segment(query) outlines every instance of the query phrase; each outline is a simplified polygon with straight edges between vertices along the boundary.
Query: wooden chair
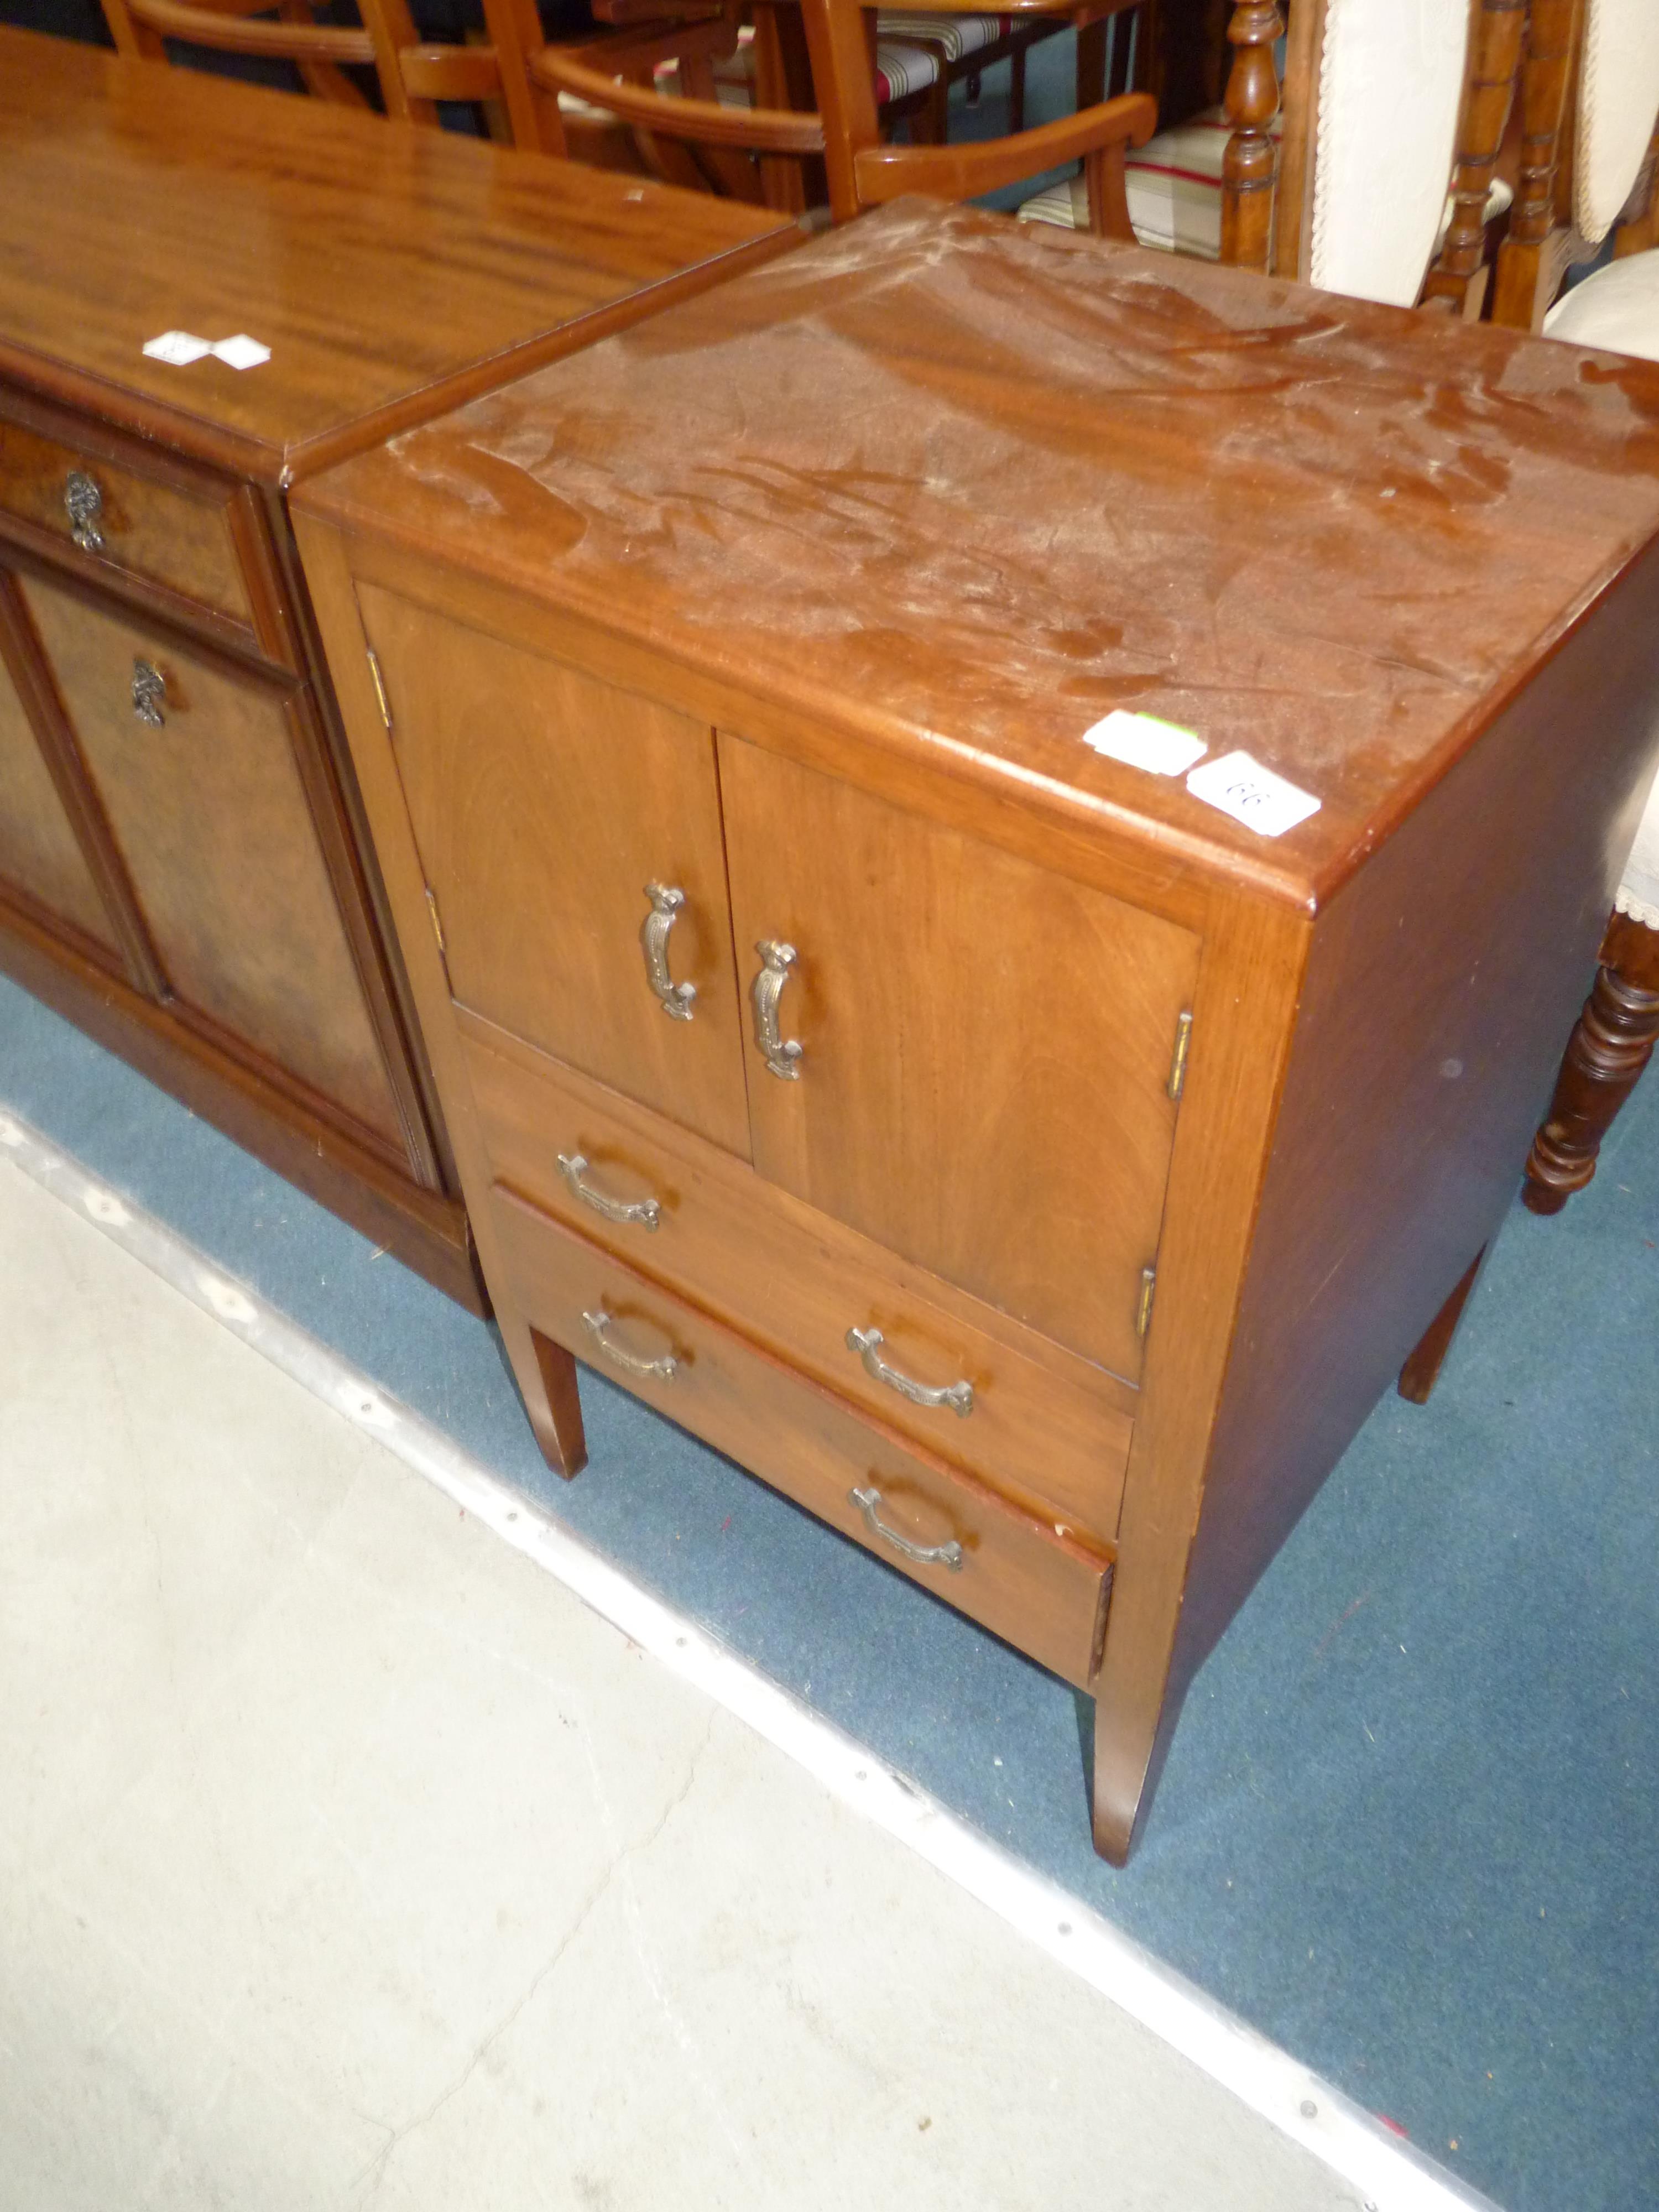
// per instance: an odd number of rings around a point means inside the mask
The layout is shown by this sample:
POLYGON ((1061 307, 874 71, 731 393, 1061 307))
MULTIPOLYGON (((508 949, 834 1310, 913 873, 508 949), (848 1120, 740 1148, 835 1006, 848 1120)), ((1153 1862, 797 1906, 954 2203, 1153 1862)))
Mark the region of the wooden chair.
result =
MULTIPOLYGON (((686 70, 684 33, 679 27, 634 33, 633 53, 616 40, 586 49, 550 46, 542 40, 532 0, 495 0, 497 9, 517 18, 514 44, 539 105, 544 143, 555 152, 565 150, 557 98, 562 92, 613 112, 635 130, 647 156, 671 181, 684 180, 684 164, 708 189, 755 200, 767 200, 777 165, 823 159, 830 219, 837 223, 910 191, 961 199, 996 190, 1075 159, 1085 162, 1091 226, 1104 234, 1131 237, 1123 181, 1125 152, 1150 136, 1157 119, 1153 102, 1139 94, 1103 102, 1039 129, 963 145, 884 144, 875 91, 872 23, 854 0, 800 0, 817 109, 812 112, 722 105, 686 70), (679 60, 687 97, 668 97, 637 78, 669 57, 679 60)), ((507 37, 496 41, 506 62, 507 37)))
MULTIPOLYGON (((1448 199, 1471 86, 1480 64, 1482 19, 1511 0, 1475 0, 1475 9, 1426 0, 1410 36, 1403 35, 1399 7, 1383 0, 1299 0, 1291 13, 1282 93, 1273 54, 1286 25, 1274 0, 1233 0, 1226 33, 1233 54, 1224 101, 1163 130, 1127 164, 1128 206, 1142 243, 1309 281, 1328 289, 1398 305, 1416 303, 1448 218, 1448 199)), ((1028 220, 1074 221, 1078 188, 1061 185, 1021 210, 1028 220)), ((1480 223, 1508 204, 1487 177, 1480 191, 1480 223)), ((1197 81, 1188 60, 1182 81, 1197 81)))

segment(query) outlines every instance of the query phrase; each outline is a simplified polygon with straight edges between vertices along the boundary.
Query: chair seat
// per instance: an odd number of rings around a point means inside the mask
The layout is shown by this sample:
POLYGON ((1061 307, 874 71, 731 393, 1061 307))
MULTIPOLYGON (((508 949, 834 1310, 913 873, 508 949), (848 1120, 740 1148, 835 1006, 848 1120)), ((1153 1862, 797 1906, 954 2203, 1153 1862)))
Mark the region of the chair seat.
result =
POLYGON ((896 40, 937 46, 947 64, 957 64, 971 55, 994 46, 1010 33, 1011 18, 996 15, 940 15, 882 10, 877 15, 878 42, 896 40))
POLYGON ((875 88, 878 104, 884 106, 923 91, 940 82, 941 64, 938 53, 928 47, 878 36, 875 88))
POLYGON ((1659 361, 1659 249, 1612 261, 1575 286, 1548 312, 1542 326, 1546 334, 1576 344, 1594 347, 1659 361))

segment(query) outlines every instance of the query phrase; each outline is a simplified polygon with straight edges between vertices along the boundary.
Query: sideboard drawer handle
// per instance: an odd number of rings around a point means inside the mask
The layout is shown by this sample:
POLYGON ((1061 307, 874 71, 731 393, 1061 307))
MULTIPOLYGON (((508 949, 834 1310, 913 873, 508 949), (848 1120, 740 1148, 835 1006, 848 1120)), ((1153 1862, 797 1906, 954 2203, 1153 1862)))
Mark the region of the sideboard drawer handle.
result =
POLYGON ((778 1019, 779 999, 798 957, 793 946, 775 940, 759 940, 755 947, 763 963, 750 988, 757 1042, 770 1073, 783 1079, 798 1080, 804 1048, 799 1041, 781 1039, 778 1019))
POLYGON ((613 1317, 605 1310, 583 1310, 580 1316, 583 1323, 605 1355, 626 1371, 643 1378, 670 1381, 678 1374, 680 1364, 672 1353, 647 1360, 629 1352, 613 1340, 609 1333, 613 1317))
POLYGON ((975 1395, 972 1383, 965 1379, 944 1386, 932 1387, 919 1383, 884 1361, 879 1355, 884 1340, 879 1329, 849 1328, 845 1340, 848 1348, 859 1354, 866 1373, 916 1405, 929 1409, 948 1407, 963 1419, 973 1413, 975 1395))
POLYGON ((84 550, 99 554, 105 550, 105 539, 99 526, 102 506, 102 492, 94 477, 81 470, 70 470, 66 477, 63 496, 64 508, 70 522, 73 542, 84 550))
POLYGON ((964 1562, 962 1545, 954 1539, 937 1547, 919 1546, 880 1520, 878 1511, 883 1501, 879 1491, 872 1486, 866 1488, 854 1487, 848 1493, 849 1501, 860 1511, 871 1532, 915 1564, 942 1566, 952 1572, 961 1571, 964 1562))
POLYGON ((133 711, 137 719, 149 727, 160 729, 165 726, 166 680, 162 672, 149 661, 136 656, 134 659, 131 686, 131 697, 133 711))
POLYGON ((619 1225, 637 1225, 653 1232, 659 1225, 661 1212, 660 1203, 653 1198, 628 1203, 608 1195, 586 1179, 589 1164, 583 1154, 556 1154, 556 1164, 574 1195, 606 1219, 619 1225))
POLYGON ((696 996, 696 987, 689 981, 677 984, 672 981, 668 963, 668 940, 676 919, 685 902, 685 893, 680 889, 651 882, 644 889, 651 907, 640 932, 649 984, 667 1016, 685 1022, 693 1019, 693 1003, 696 996))

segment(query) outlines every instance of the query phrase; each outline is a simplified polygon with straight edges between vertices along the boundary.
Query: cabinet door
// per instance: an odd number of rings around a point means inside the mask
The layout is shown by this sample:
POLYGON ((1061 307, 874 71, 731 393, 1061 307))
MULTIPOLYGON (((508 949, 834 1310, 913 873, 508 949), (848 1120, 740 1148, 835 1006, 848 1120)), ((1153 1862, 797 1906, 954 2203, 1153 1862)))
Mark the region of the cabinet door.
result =
POLYGON ((749 1066, 755 1166, 800 1197, 1123 1376, 1139 1375, 1142 1273, 1155 1259, 1176 1108, 1170 1095, 1172 1054, 1195 978, 1198 940, 1179 927, 721 733, 720 756, 736 933, 749 980, 763 972, 761 943, 792 949, 775 1006, 778 1037, 801 1048, 787 1077, 771 1073, 755 1030, 749 1066))
POLYGON ((295 688, 228 672, 104 606, 33 578, 23 585, 24 596, 81 751, 107 817, 169 989, 179 1000, 402 1150, 402 1127, 295 757, 302 698, 295 688))
POLYGON ((9 579, 0 574, 0 884, 16 886, 56 916, 74 926, 118 961, 119 957, 110 919, 41 752, 10 669, 7 618, 12 605, 9 579))
POLYGON ((451 986, 458 1000, 513 1033, 744 1157, 748 1133, 737 989, 726 894, 714 733, 708 726, 433 614, 377 587, 362 586, 359 599, 387 696, 393 742, 417 848, 439 914, 451 986), (654 934, 668 1004, 654 985, 642 928, 653 914, 649 885, 669 896, 654 934))

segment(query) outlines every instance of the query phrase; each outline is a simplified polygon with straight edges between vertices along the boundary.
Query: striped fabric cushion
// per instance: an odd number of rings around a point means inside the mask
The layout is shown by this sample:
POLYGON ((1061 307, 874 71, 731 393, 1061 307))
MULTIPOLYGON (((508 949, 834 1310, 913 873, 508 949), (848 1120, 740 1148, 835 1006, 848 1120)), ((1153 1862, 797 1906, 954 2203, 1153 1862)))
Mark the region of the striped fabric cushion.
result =
POLYGON ((884 105, 923 90, 939 82, 941 71, 938 55, 926 48, 900 41, 878 38, 875 92, 878 104, 884 105))
POLYGON ((881 10, 877 17, 878 41, 890 40, 923 41, 939 46, 947 63, 954 65, 966 57, 990 46, 1008 33, 1010 18, 994 15, 939 15, 881 10))

